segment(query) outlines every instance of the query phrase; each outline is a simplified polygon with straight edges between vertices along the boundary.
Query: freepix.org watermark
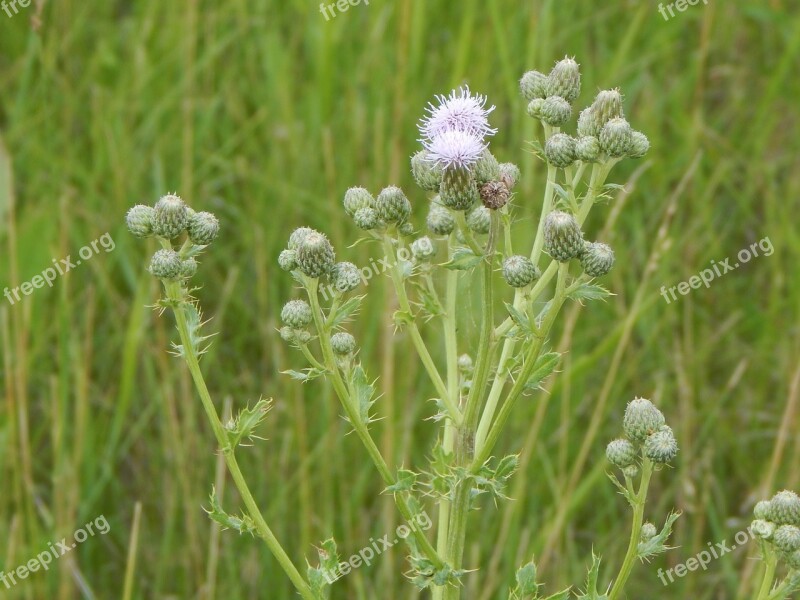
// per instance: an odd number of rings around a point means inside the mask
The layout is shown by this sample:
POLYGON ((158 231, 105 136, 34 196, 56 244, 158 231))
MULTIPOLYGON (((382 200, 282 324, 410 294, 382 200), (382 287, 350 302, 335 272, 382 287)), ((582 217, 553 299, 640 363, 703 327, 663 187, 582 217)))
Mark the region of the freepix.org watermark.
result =
MULTIPOLYGON (((687 10, 688 6, 694 6, 699 4, 701 0, 677 0, 675 2, 669 3, 665 7, 663 3, 659 3, 658 10, 666 21, 675 16, 673 8, 678 10, 679 12, 683 12, 687 10), (669 13, 669 18, 667 15, 667 10, 669 13)), ((703 5, 708 5, 708 0, 702 0, 703 5)))
POLYGON ((720 277, 759 256, 772 256, 774 248, 769 238, 765 237, 759 241, 753 243, 748 247, 741 249, 737 254, 736 259, 728 258, 721 261, 710 261, 710 267, 689 278, 688 281, 684 281, 670 287, 662 286, 660 292, 668 304, 677 299, 676 291, 682 295, 686 295, 693 289, 697 289, 704 285, 707 289, 713 280, 720 277), (739 260, 732 265, 730 264, 731 260, 739 260))
MULTIPOLYGON (((402 247, 397 250, 396 255, 395 262, 391 262, 392 258, 387 255, 377 261, 370 259, 370 263, 360 269, 361 280, 364 285, 368 285, 372 277, 382 274, 386 272, 398 264, 410 264, 413 255, 410 249, 402 247)), ((324 286, 320 286, 320 293, 326 301, 330 298, 334 297, 337 291, 341 293, 345 290, 333 284, 329 284, 324 286)))
POLYGON ((684 577, 688 573, 701 569, 705 571, 710 563, 733 551, 738 547, 745 545, 751 540, 755 538, 755 535, 749 528, 738 532, 734 536, 734 543, 729 546, 728 541, 717 542, 719 543, 707 542, 708 550, 703 550, 687 560, 683 563, 679 564, 674 567, 667 570, 659 569, 657 574, 664 586, 667 586, 675 581, 675 577, 680 578, 684 577))
POLYGON ((5 287, 4 295, 12 305, 21 300, 21 295, 28 296, 32 294, 35 289, 40 289, 46 284, 51 287, 57 278, 80 265, 84 261, 88 260, 100 252, 101 247, 107 253, 113 251, 115 247, 115 243, 110 234, 106 233, 82 248, 78 252, 79 259, 73 260, 70 254, 65 258, 52 260, 53 266, 43 270, 41 274, 35 276, 29 281, 23 283, 19 286, 13 288, 5 287))
MULTIPOLYGON (((356 6, 361 4, 362 0, 338 0, 337 2, 328 4, 324 3, 320 3, 320 11, 327 21, 336 17, 339 13, 346 12, 352 6, 356 6)), ((369 5, 369 0, 363 0, 365 5, 369 5)))
POLYGON ((413 522, 407 525, 401 524, 396 529, 394 538, 390 540, 391 534, 387 534, 377 540, 370 538, 370 544, 351 556, 348 560, 339 563, 335 569, 323 571, 323 576, 330 585, 337 580, 363 565, 370 566, 375 558, 409 536, 412 532, 421 531, 427 531, 432 525, 432 521, 424 510, 415 516, 413 522))
POLYGON ((7 573, 0 571, 0 580, 7 590, 21 581, 27 579, 31 573, 35 573, 41 569, 47 571, 51 563, 77 547, 77 545, 98 534, 104 535, 110 531, 110 526, 105 517, 101 515, 74 532, 71 544, 66 537, 55 543, 50 542, 45 550, 18 567, 7 573))
POLYGON ((30 6, 33 0, 2 0, 0 3, 0 7, 6 14, 10 18, 14 16, 19 13, 20 8, 26 8, 30 6))

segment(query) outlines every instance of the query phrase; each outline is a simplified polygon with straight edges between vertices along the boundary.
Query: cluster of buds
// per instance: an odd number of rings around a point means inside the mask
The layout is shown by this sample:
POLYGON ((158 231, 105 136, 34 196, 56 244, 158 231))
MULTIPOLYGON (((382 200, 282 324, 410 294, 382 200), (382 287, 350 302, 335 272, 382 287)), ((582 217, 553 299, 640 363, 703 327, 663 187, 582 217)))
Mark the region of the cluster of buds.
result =
POLYGON ((754 509, 754 520, 750 528, 754 535, 773 547, 778 557, 786 563, 791 569, 800 569, 800 497, 793 491, 786 490, 776 493, 771 500, 758 502, 754 509))
POLYGON ((454 228, 442 220, 441 206, 456 211, 467 211, 471 218, 469 226, 474 233, 488 233, 489 210, 497 210, 506 205, 519 178, 519 169, 511 163, 500 163, 489 150, 486 138, 497 132, 489 126, 488 116, 495 107, 486 108, 486 97, 471 94, 468 88, 464 87, 446 96, 437 96, 437 105, 430 104, 427 110, 428 114, 419 125, 424 148, 411 158, 411 169, 415 180, 422 189, 439 194, 434 199, 428 220, 431 231, 437 235, 446 235, 454 228))
POLYGON ((150 262, 149 270, 155 276, 164 281, 176 281, 190 278, 196 273, 197 263, 194 257, 200 250, 214 241, 219 234, 219 221, 211 212, 195 212, 178 195, 168 194, 159 199, 155 206, 137 205, 131 208, 126 215, 126 224, 130 232, 138 238, 156 237, 160 240, 163 247, 155 253, 150 262), (180 238, 186 233, 186 240, 178 251, 173 248, 174 240, 180 238))
POLYGON ((638 398, 630 402, 626 409, 623 422, 625 437, 614 440, 607 445, 606 454, 608 460, 623 471, 626 477, 635 477, 639 471, 639 456, 645 457, 657 465, 664 465, 674 459, 678 451, 678 446, 672 430, 666 423, 664 415, 650 400, 638 398))
POLYGON ((544 250, 555 260, 559 262, 567 262, 575 258, 579 259, 585 273, 591 277, 599 277, 608 273, 614 265, 615 258, 613 250, 608 245, 598 242, 588 242, 584 240, 582 231, 577 221, 573 215, 567 212, 556 210, 547 215, 544 225, 544 250))
POLYGON ((649 141, 643 133, 633 130, 624 117, 621 93, 617 90, 604 90, 599 93, 591 105, 580 112, 577 124, 577 136, 572 136, 559 131, 573 116, 573 104, 580 94, 581 78, 578 64, 572 58, 565 58, 556 64, 548 75, 535 71, 526 72, 519 84, 523 96, 528 102, 528 113, 548 126, 560 129, 550 136, 545 143, 544 154, 549 164, 559 168, 567 168, 577 161, 585 163, 604 162, 610 159, 619 159, 625 157, 642 158, 649 151, 649 141))

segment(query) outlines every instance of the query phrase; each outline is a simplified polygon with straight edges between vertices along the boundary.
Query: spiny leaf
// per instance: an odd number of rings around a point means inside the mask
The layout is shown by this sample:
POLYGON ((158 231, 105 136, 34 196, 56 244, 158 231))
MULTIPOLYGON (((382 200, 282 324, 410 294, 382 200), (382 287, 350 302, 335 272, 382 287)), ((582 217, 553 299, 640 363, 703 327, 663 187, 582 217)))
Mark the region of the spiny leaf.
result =
POLYGON ((453 256, 451 260, 441 265, 446 268, 452 270, 470 270, 480 263, 484 257, 474 254, 469 248, 458 248, 453 252, 453 256))
POLYGON ((640 542, 637 549, 638 555, 640 559, 645 560, 665 552, 671 548, 665 543, 671 534, 674 522, 680 517, 681 513, 674 511, 669 514, 661 531, 651 539, 646 541, 640 542))
POLYGON ((359 296, 351 297, 340 306, 337 309, 335 313, 330 320, 330 326, 334 329, 339 327, 348 321, 358 310, 362 301, 365 296, 359 296))
POLYGON ((583 283, 569 293, 569 297, 576 300, 589 300, 604 299, 612 295, 610 291, 599 285, 593 284, 583 283))
POLYGON ((532 373, 525 385, 525 389, 537 389, 546 378, 555 371, 560 361, 560 354, 556 352, 549 352, 544 354, 540 354, 537 359, 532 373))

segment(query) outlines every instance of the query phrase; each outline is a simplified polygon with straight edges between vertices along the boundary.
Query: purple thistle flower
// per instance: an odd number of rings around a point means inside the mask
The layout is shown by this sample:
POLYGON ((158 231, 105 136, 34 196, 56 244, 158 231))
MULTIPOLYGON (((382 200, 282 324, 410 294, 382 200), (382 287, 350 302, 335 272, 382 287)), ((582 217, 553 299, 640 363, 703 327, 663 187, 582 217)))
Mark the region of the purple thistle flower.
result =
POLYGON ((440 134, 450 131, 458 131, 474 133, 480 138, 494 134, 498 131, 490 127, 488 121, 488 115, 495 109, 494 105, 486 109, 487 97, 480 95, 471 95, 469 87, 465 86, 451 92, 449 96, 437 95, 438 107, 431 102, 425 109, 428 115, 420 121, 419 129, 424 139, 432 141, 440 134))
POLYGON ((476 132, 459 130, 447 130, 435 136, 432 140, 423 142, 428 154, 428 160, 439 165, 444 168, 458 168, 467 169, 474 165, 488 146, 476 132))

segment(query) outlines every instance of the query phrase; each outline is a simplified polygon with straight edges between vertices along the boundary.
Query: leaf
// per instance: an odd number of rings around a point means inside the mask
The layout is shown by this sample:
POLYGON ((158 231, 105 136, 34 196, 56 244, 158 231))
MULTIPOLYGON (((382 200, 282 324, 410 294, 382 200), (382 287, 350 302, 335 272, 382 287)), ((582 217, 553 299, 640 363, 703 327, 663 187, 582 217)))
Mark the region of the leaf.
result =
POLYGON ((361 302, 365 296, 361 295, 350 298, 340 306, 338 308, 330 321, 331 328, 337 328, 339 327, 349 320, 349 318, 355 314, 360 307, 361 302))
POLYGON ((351 387, 353 394, 353 399, 359 412, 359 418, 366 424, 370 423, 372 419, 369 414, 370 409, 374 403, 373 396, 375 392, 374 386, 369 383, 365 372, 361 366, 358 365, 353 368, 351 376, 351 387))
POLYGON ((613 473, 607 473, 607 475, 613 484, 617 487, 620 492, 626 499, 631 506, 635 505, 636 499, 634 496, 618 479, 613 473))
POLYGON ((553 182, 552 186, 557 195, 564 201, 568 203, 570 198, 568 193, 560 184, 553 182))
POLYGON ((568 589, 563 590, 544 599, 545 600, 568 600, 571 592, 571 588, 566 588, 568 589))
POLYGON ((649 540, 640 542, 637 549, 638 555, 641 560, 646 560, 652 557, 665 552, 671 548, 666 546, 666 542, 672 532, 672 527, 675 521, 680 517, 681 513, 674 511, 669 514, 663 527, 659 533, 649 540))
POLYGON ((228 422, 225 427, 226 431, 231 447, 235 448, 244 439, 252 440, 256 437, 254 433, 256 428, 264 421, 271 407, 271 400, 260 399, 253 408, 246 408, 240 411, 236 418, 228 422))
POLYGON ((446 268, 452 270, 470 270, 480 263, 485 257, 474 254, 469 248, 458 248, 453 252, 453 256, 451 260, 441 265, 446 268))
POLYGON ((392 493, 409 492, 413 491, 417 479, 417 475, 414 471, 400 469, 402 470, 398 470, 397 479, 393 485, 387 487, 384 491, 388 493, 392 493))
POLYGON ((607 595, 598 593, 597 584, 599 577, 599 571, 601 559, 592 553, 592 565, 587 575, 586 586, 584 595, 577 595, 578 600, 607 600, 607 595))
POLYGON ((204 509, 211 519, 226 528, 238 531, 240 534, 249 533, 254 536, 258 533, 255 524, 251 518, 245 514, 238 517, 228 514, 222 509, 216 494, 216 490, 213 486, 210 496, 210 500, 211 506, 210 510, 204 509))
POLYGON ((560 354, 556 352, 551 352, 544 354, 540 354, 537 359, 532 373, 525 385, 525 389, 537 389, 548 376, 554 372, 560 361, 560 354))
POLYGON ((568 297, 578 300, 590 300, 603 299, 612 295, 610 291, 599 285, 584 283, 577 287, 568 294, 568 297))
POLYGON ((529 332, 534 330, 531 326, 530 321, 527 316, 516 308, 510 303, 505 303, 506 308, 512 320, 519 327, 524 330, 529 332))
POLYGON ((315 368, 307 368, 304 372, 292 370, 287 370, 279 372, 282 374, 288 375, 294 379, 305 383, 325 374, 325 371, 315 368))

